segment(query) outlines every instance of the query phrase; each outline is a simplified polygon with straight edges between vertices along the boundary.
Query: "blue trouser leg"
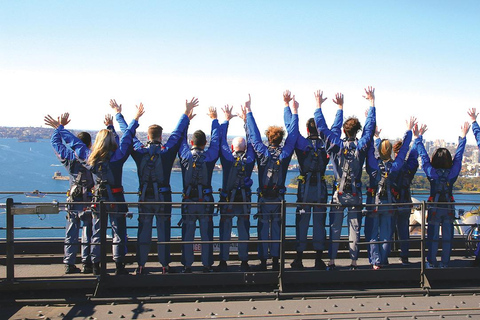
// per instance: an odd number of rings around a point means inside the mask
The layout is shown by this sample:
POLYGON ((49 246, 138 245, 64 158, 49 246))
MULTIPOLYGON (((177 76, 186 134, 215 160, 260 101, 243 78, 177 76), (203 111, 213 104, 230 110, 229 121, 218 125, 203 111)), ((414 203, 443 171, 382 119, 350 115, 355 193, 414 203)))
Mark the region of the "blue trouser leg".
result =
MULTIPOLYGON (((200 229, 201 241, 213 241, 213 223, 211 215, 203 214, 199 218, 200 229)), ((213 243, 202 243, 201 258, 203 266, 208 267, 213 266, 213 243)))
MULTIPOLYGON (((163 215, 156 215, 157 237, 159 242, 170 242, 171 221, 171 217, 168 213, 163 215)), ((159 244, 157 247, 158 257, 160 264, 165 267, 169 265, 170 261, 170 245, 166 245, 159 244)))
POLYGON ((310 220, 311 214, 310 207, 306 206, 301 206, 304 211, 302 214, 299 209, 301 208, 297 207, 296 220, 296 236, 297 244, 296 251, 301 252, 305 251, 307 244, 307 237, 310 220))
MULTIPOLYGON (((250 224, 249 215, 238 215, 237 218, 237 224, 238 236, 239 240, 245 241, 250 239, 249 228, 250 230, 250 224)), ((240 261, 248 261, 248 243, 239 243, 238 246, 238 253, 240 261)))
POLYGON ((146 264, 150 250, 152 234, 152 227, 153 217, 151 209, 150 211, 151 206, 145 205, 141 205, 139 208, 139 212, 137 236, 137 261, 139 266, 143 266, 146 264))
MULTIPOLYGON (((367 213, 366 218, 365 216, 364 232, 365 240, 370 243, 371 239, 372 227, 373 223, 372 218, 370 213, 367 213)), ((371 250, 370 248, 371 244, 370 246, 369 244, 367 252, 368 253, 369 263, 372 264, 371 250)))
POLYGON ((81 223, 76 212, 67 212, 67 219, 65 240, 64 251, 64 256, 63 263, 68 264, 75 264, 76 255, 79 249, 78 243, 79 231, 81 223))
POLYGON ((407 258, 409 255, 409 242, 405 240, 409 240, 409 233, 410 213, 410 209, 399 209, 395 217, 397 231, 399 240, 402 241, 400 246, 401 250, 401 257, 407 258))
POLYGON ((448 216, 445 216, 442 222, 442 262, 444 266, 449 266, 452 245, 453 233, 454 233, 453 224, 452 218, 448 216))
MULTIPOLYGON (((269 234, 270 224, 269 215, 266 213, 261 213, 260 215, 259 213, 257 228, 258 238, 260 241, 265 240, 269 240, 269 234)), ((268 259, 268 250, 269 246, 268 243, 260 242, 258 245, 258 252, 259 258, 260 260, 264 260, 268 259)))
MULTIPOLYGON (((276 240, 280 240, 281 236, 281 216, 280 211, 276 211, 278 212, 273 213, 272 221, 271 228, 272 228, 271 235, 271 240, 276 240)), ((277 258, 280 256, 280 243, 277 241, 278 242, 271 243, 271 253, 272 257, 277 258)))
MULTIPOLYGON (((194 240, 195 231, 196 227, 196 215, 187 214, 183 216, 182 233, 182 241, 189 241, 189 242, 194 240)), ((184 244, 182 252, 182 264, 186 267, 191 267, 194 261, 193 244, 184 244)))
MULTIPOLYGON (((231 239, 232 225, 233 215, 226 212, 222 212, 224 213, 221 213, 220 224, 220 241, 230 241, 231 239)), ((220 260, 227 261, 229 260, 230 243, 221 243, 220 246, 220 260)))
POLYGON ((435 221, 434 223, 433 221, 429 223, 428 228, 428 238, 430 241, 428 256, 428 262, 429 262, 433 265, 435 265, 437 260, 436 261, 436 256, 438 249, 439 232, 440 228, 440 223, 435 221))
POLYGON ((379 246, 376 242, 377 242, 379 238, 379 234, 380 218, 378 213, 369 213, 369 217, 368 219, 370 224, 370 228, 371 228, 369 233, 370 237, 369 238, 369 242, 372 242, 369 247, 370 257, 372 266, 373 265, 380 265, 381 263, 380 251, 379 246))
POLYGON ((112 232, 112 239, 113 245, 112 250, 113 254, 113 258, 115 262, 123 262, 126 252, 126 218, 124 213, 109 213, 112 232))
POLYGON ((96 263, 100 262, 101 258, 101 248, 100 244, 101 240, 100 230, 101 222, 100 224, 99 214, 93 214, 92 219, 92 224, 91 253, 91 257, 92 263, 96 263))
POLYGON ((89 213, 84 213, 84 214, 81 220, 82 220, 83 225, 82 230, 82 236, 81 240, 83 244, 82 245, 82 262, 87 264, 91 263, 91 246, 90 246, 92 234, 92 215, 89 213))
POLYGON ((340 207, 332 207, 329 214, 330 233, 330 238, 329 255, 331 260, 336 259, 337 254, 339 246, 339 242, 333 242, 340 240, 342 226, 343 220, 343 215, 344 209, 340 207))
POLYGON ((361 218, 362 218, 361 214, 361 210, 357 207, 352 207, 348 212, 349 236, 349 241, 350 245, 349 246, 350 257, 353 261, 358 259, 358 243, 360 238, 361 218))
POLYGON ((322 251, 325 249, 326 229, 325 231, 326 213, 326 207, 315 206, 317 207, 313 207, 313 244, 314 250, 318 251, 322 251))
MULTIPOLYGON (((392 231, 392 213, 388 212, 389 208, 385 207, 382 207, 385 211, 379 215, 380 224, 379 229, 379 237, 380 241, 391 241, 392 231)), ((381 264, 386 265, 388 260, 388 256, 390 251, 390 243, 384 242, 379 247, 381 264)))

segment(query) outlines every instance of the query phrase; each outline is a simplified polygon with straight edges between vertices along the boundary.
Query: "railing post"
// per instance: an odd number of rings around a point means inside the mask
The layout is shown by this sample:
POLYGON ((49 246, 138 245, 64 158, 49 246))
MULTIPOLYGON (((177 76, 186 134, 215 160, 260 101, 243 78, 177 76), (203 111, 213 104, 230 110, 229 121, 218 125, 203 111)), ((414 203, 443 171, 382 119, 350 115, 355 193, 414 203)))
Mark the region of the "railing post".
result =
POLYGON ((284 286, 283 279, 285 263, 285 257, 284 250, 285 252, 285 247, 286 223, 286 201, 283 199, 281 203, 281 228, 280 233, 281 231, 280 238, 281 239, 280 246, 280 254, 279 279, 279 291, 282 292, 284 291, 284 286))
POLYGON ((420 283, 422 289, 430 289, 431 287, 429 283, 428 279, 425 273, 425 262, 426 254, 425 256, 426 246, 426 241, 427 241, 425 236, 426 224, 426 202, 422 200, 421 207, 421 261, 421 271, 420 278, 421 276, 420 283))
POLYGON ((101 275, 100 273, 101 279, 105 277, 107 273, 107 235, 108 215, 104 201, 103 200, 99 202, 100 210, 100 237, 101 255, 100 253, 101 259, 101 275))
POLYGON ((14 216, 12 210, 13 202, 13 198, 8 198, 6 202, 6 280, 13 282, 14 280, 14 216))

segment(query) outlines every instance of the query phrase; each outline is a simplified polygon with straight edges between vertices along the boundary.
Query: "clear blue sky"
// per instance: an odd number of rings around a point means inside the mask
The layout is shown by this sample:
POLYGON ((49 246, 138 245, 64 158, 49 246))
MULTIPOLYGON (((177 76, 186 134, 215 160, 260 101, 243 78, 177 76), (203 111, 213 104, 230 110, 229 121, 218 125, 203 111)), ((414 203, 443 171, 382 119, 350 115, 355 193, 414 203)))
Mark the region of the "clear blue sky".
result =
MULTIPOLYGON (((363 121, 363 111, 369 104, 362 98, 363 88, 369 85, 376 87, 378 123, 385 137, 394 138, 401 136, 404 130, 404 119, 413 114, 430 126, 425 138, 455 141, 469 106, 480 108, 480 1, 6 1, 0 1, 0 126, 42 125, 45 113, 56 115, 67 110, 73 118, 70 128, 101 129, 103 114, 110 112, 108 102, 111 97, 122 103, 127 119, 133 115, 134 105, 143 102, 147 111, 138 130, 144 131, 148 124, 157 123, 170 132, 183 111, 185 99, 196 95, 201 102, 191 128, 209 130, 209 121, 205 114, 208 106, 234 105, 237 109, 251 93, 252 109, 262 131, 270 124, 282 124, 282 91, 290 88, 300 103, 300 115, 302 124, 314 112, 313 90, 323 89, 327 97, 333 98, 335 92, 343 92, 345 96, 345 115, 358 115, 363 121)), ((330 100, 324 107, 327 118, 331 123, 336 107, 330 100)), ((232 120, 231 134, 239 134, 243 131, 239 120, 232 120)))

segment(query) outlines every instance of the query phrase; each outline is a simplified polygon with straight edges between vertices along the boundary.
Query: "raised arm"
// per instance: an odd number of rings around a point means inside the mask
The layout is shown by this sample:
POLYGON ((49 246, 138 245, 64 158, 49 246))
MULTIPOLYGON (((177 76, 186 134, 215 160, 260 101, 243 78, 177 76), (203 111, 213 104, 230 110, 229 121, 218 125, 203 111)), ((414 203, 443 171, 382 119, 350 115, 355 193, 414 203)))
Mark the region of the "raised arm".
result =
POLYGON ((427 130, 427 125, 420 125, 422 126, 414 125, 413 133, 416 139, 414 143, 416 144, 418 153, 421 159, 422 163, 422 167, 428 179, 437 178, 438 176, 435 170, 432 166, 428 155, 423 144, 423 135, 427 130))
POLYGON ((405 159, 407 152, 408 152, 410 143, 412 139, 412 130, 415 125, 416 121, 416 118, 412 117, 411 116, 410 120, 407 120, 407 130, 404 136, 402 145, 392 165, 392 171, 397 171, 401 169, 404 164, 405 159))
POLYGON ((292 100, 291 93, 289 90, 287 90, 283 93, 284 105, 285 103, 284 114, 284 123, 287 130, 290 125, 292 116, 292 113, 290 109, 290 101, 292 100))
POLYGON ((57 156, 62 163, 66 160, 72 160, 76 158, 74 151, 71 149, 66 147, 63 143, 62 138, 60 132, 64 127, 60 124, 60 116, 57 121, 48 114, 44 119, 45 124, 55 129, 52 135, 51 140, 51 144, 57 156))
POLYGON ((376 123, 375 97, 374 93, 376 88, 371 87, 365 88, 366 95, 363 97, 368 100, 370 104, 370 107, 368 111, 366 122, 364 127, 364 131, 361 138, 359 140, 358 144, 358 148, 361 149, 365 148, 373 135, 375 131, 376 123))
POLYGON ((449 178, 456 178, 460 172, 462 164, 463 154, 465 150, 466 142, 466 136, 470 128, 470 124, 466 121, 463 126, 461 128, 461 136, 459 137, 459 141, 455 155, 453 159, 453 163, 452 168, 449 175, 449 178))
POLYGON ((249 99, 245 104, 246 111, 247 113, 247 129, 250 135, 250 139, 255 151, 256 152, 262 154, 267 154, 268 152, 268 147, 263 144, 259 130, 252 113, 251 108, 251 98, 249 93, 249 99))
POLYGON ((144 108, 142 102, 137 108, 137 112, 135 117, 129 125, 126 130, 123 131, 123 134, 120 140, 119 147, 112 156, 111 161, 126 160, 130 152, 136 132, 136 128, 139 126, 138 121, 140 117, 144 114, 144 108))
MULTIPOLYGON (((343 143, 339 135, 332 131, 328 128, 322 111, 322 103, 328 98, 323 98, 323 93, 320 89, 314 93, 317 107, 314 114, 314 117, 317 128, 324 138, 327 146, 327 151, 335 153, 339 151, 343 145, 343 143)), ((343 109, 343 94, 341 104, 343 109)))

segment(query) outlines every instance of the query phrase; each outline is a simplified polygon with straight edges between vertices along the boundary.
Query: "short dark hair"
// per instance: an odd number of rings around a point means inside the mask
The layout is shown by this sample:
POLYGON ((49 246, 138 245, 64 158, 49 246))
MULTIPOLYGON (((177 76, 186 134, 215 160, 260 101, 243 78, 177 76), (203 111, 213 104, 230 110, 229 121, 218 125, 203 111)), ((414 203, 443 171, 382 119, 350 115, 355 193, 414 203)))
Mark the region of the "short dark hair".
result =
POLYGON ((92 146, 91 145, 91 140, 92 142, 91 135, 87 132, 81 132, 76 136, 88 147, 92 146))
POLYGON ((161 126, 155 124, 148 127, 148 134, 151 140, 153 141, 157 141, 161 140, 163 129, 161 126))
POLYGON ((276 146, 280 145, 283 140, 283 139, 285 132, 283 128, 278 126, 270 126, 265 132, 266 135, 269 142, 269 144, 276 146))
POLYGON ((356 137, 358 131, 362 129, 362 127, 357 117, 351 117, 344 122, 343 127, 344 130, 347 137, 352 138, 356 137))
POLYGON ((309 118, 306 124, 307 130, 309 134, 309 135, 318 136, 318 131, 314 118, 309 118))
POLYGON ((194 146, 204 147, 206 144, 206 137, 205 133, 201 130, 198 130, 193 133, 192 140, 194 146))
POLYGON ((432 167, 436 169, 449 169, 453 166, 453 162, 451 154, 449 150, 445 148, 438 148, 434 153, 432 156, 431 163, 432 167))

